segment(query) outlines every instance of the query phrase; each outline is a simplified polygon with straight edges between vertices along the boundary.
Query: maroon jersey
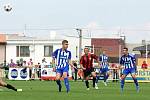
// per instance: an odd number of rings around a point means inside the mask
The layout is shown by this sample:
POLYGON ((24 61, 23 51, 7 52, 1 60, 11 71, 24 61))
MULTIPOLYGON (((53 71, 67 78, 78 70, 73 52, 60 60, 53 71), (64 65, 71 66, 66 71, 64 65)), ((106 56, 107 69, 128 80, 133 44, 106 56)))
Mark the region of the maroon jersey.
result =
POLYGON ((82 64, 84 68, 89 69, 93 68, 93 62, 94 58, 96 60, 98 60, 98 57, 94 54, 88 53, 88 55, 84 54, 81 58, 80 60, 80 64, 82 64))

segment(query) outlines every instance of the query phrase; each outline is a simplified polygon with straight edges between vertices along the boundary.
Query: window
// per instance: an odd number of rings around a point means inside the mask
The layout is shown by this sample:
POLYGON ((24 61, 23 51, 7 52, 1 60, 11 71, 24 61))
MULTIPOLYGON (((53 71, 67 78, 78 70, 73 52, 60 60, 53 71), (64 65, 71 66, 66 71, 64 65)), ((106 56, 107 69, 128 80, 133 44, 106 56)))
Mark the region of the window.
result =
POLYGON ((52 56, 53 50, 53 46, 44 46, 44 57, 48 57, 52 56))
POLYGON ((30 53, 29 46, 16 46, 16 56, 19 57, 30 57, 30 53))

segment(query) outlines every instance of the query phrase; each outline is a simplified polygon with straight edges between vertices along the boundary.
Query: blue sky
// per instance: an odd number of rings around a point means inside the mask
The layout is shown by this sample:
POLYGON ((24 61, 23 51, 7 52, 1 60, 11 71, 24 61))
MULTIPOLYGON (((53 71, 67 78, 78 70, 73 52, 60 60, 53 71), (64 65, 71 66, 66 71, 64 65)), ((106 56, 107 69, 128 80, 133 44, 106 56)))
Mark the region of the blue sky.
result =
MULTIPOLYGON (((63 28, 67 29, 62 31, 67 34, 69 32, 71 32, 70 28, 76 28, 74 27, 83 28, 91 28, 90 33, 94 34, 91 36, 101 36, 107 34, 117 34, 118 31, 124 32, 127 37, 127 41, 129 42, 140 43, 142 39, 146 39, 149 40, 150 34, 150 15, 149 11, 150 7, 150 0, 0 0, 0 32, 10 33, 13 32, 22 32, 24 29, 25 23, 27 28, 34 28, 38 29, 43 28, 51 28, 49 29, 58 28, 63 28), (13 10, 9 13, 5 12, 3 9, 3 5, 9 3, 13 6, 13 10), (100 30, 95 30, 95 29, 99 29, 100 30), (136 35, 136 40, 135 38, 136 35)), ((42 32, 46 34, 47 34, 49 30, 47 31, 33 31, 29 30, 27 34, 31 34, 36 35, 34 34, 42 32)), ((84 35, 85 34, 90 32, 89 31, 85 31, 84 35)), ((77 33, 72 32, 73 36, 77 33)), ((58 34, 60 33, 62 32, 58 32, 58 34)))

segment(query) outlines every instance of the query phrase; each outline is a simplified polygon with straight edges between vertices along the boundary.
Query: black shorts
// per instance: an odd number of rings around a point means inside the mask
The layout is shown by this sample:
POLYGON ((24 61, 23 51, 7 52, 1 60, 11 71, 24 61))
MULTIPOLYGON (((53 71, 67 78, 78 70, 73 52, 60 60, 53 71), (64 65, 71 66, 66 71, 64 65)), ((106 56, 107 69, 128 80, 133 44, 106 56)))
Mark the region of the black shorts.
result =
POLYGON ((90 68, 92 69, 87 69, 83 71, 84 75, 84 79, 85 78, 91 75, 92 72, 94 72, 94 68, 90 68))

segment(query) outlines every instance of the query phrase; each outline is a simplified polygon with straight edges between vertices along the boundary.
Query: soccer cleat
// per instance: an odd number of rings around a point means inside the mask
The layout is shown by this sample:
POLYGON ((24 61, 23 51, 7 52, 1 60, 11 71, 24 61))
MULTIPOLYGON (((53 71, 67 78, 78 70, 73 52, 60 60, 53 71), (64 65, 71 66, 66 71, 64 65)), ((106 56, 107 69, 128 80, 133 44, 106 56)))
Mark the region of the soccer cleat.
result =
POLYGON ((138 85, 137 87, 136 85, 136 89, 137 93, 139 93, 139 89, 140 90, 138 85))
POLYGON ((95 84, 95 89, 99 89, 96 83, 95 84))
POLYGON ((98 86, 95 86, 95 89, 99 89, 98 86))
POLYGON ((89 91, 91 89, 89 88, 85 89, 89 91))
POLYGON ((17 92, 22 92, 24 90, 21 89, 17 89, 17 92))

